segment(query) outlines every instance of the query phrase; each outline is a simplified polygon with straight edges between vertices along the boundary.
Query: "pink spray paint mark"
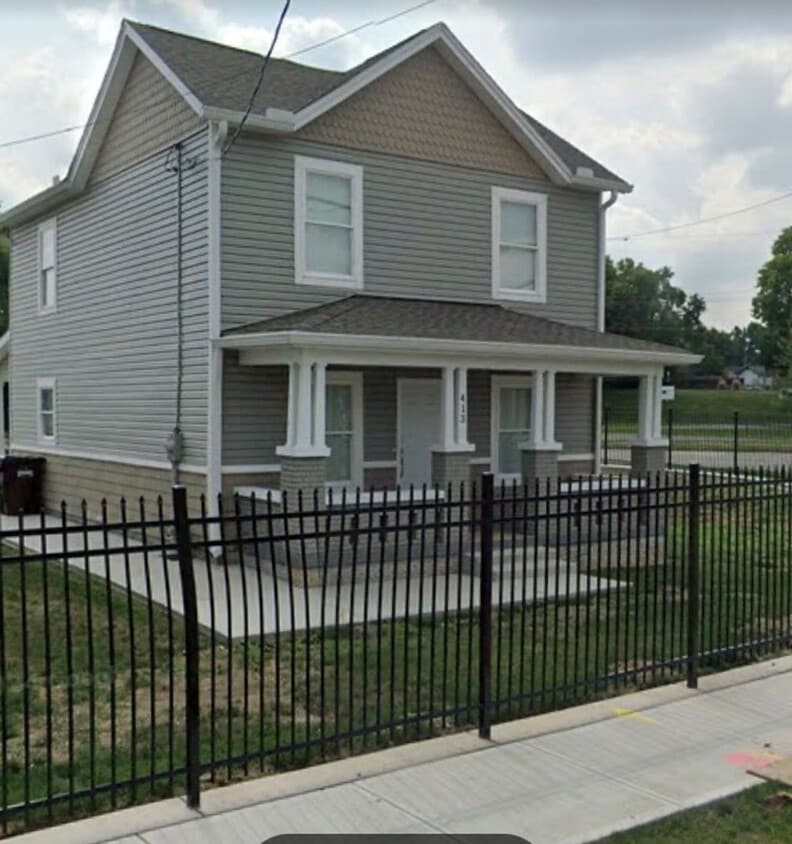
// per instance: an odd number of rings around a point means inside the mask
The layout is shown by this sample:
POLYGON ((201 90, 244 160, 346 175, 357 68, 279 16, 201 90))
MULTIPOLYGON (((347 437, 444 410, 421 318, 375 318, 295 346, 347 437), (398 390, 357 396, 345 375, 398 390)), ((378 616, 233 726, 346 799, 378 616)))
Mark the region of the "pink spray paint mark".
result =
POLYGON ((728 763, 740 768, 744 769, 748 768, 756 770, 761 769, 770 765, 777 761, 779 757, 774 754, 758 754, 747 752, 726 753, 724 757, 728 763))

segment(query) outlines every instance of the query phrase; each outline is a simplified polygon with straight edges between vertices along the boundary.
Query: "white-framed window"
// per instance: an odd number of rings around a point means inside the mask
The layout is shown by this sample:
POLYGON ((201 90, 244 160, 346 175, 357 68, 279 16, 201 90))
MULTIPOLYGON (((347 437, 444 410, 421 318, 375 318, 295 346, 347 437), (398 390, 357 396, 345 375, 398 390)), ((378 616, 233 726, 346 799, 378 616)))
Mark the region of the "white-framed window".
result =
POLYGON ((325 438, 330 454, 327 460, 326 473, 327 486, 335 487, 357 487, 363 484, 363 400, 362 373, 348 372, 328 372, 326 378, 325 438))
POLYGON ((547 195, 498 187, 492 187, 492 294, 494 298, 533 302, 545 302, 546 293, 547 195))
POLYGON ((37 397, 38 438, 41 443, 55 443, 57 435, 57 409, 56 380, 52 378, 39 378, 36 383, 37 397))
POLYGON ((362 193, 363 167, 336 161, 295 156, 295 270, 297 283, 358 289, 363 288, 363 226, 362 193))
POLYGON ((492 470, 499 480, 520 479, 522 472, 522 459, 520 445, 529 440, 531 435, 531 408, 533 384, 533 376, 491 376, 491 448, 492 470))
POLYGON ((39 313, 46 313, 55 311, 56 305, 57 283, 57 226, 55 218, 39 225, 38 232, 38 263, 39 267, 38 298, 39 313))

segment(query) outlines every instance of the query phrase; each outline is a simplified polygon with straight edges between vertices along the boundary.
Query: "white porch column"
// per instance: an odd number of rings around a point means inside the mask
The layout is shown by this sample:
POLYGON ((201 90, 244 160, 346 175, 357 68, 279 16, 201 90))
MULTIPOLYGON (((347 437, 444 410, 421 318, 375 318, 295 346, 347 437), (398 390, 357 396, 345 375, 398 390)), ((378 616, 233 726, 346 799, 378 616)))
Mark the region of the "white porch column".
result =
POLYGON ((529 440, 521 446, 522 456, 522 475, 524 481, 532 481, 536 479, 558 478, 558 453, 562 447, 555 439, 555 370, 535 370, 533 390, 531 396, 531 435, 529 440))
POLYGON ((445 367, 442 371, 441 394, 441 440, 439 446, 433 450, 440 452, 469 452, 474 450, 474 446, 468 442, 467 433, 468 416, 467 407, 467 369, 463 367, 445 367))
POLYGON ((647 446, 663 446, 668 444, 662 437, 662 373, 654 373, 641 377, 639 382, 638 435, 636 445, 647 446))
POLYGON ((641 377, 639 382, 638 437, 631 446, 631 474, 638 476, 661 471, 666 463, 668 441, 662 435, 662 370, 641 377))
POLYGON ((441 421, 440 442, 432 451, 432 483, 442 487, 450 486, 458 491, 460 485, 470 483, 470 452, 474 451, 474 446, 468 442, 467 435, 468 412, 467 407, 467 369, 463 367, 444 367, 442 371, 441 392, 441 421))
POLYGON ((291 363, 289 369, 287 432, 286 444, 277 447, 276 452, 280 456, 301 458, 316 457, 325 457, 330 454, 325 441, 326 362, 303 358, 291 363))

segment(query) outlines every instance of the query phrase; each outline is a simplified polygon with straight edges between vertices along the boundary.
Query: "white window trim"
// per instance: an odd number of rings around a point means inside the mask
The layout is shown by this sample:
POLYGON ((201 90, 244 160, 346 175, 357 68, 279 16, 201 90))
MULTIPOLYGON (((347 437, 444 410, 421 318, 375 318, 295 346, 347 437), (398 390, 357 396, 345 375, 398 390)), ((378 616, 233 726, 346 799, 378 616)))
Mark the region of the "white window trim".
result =
POLYGON ((358 289, 363 289, 363 167, 338 161, 299 156, 295 156, 294 194, 295 262, 295 280, 297 284, 358 289), (351 213, 352 232, 351 241, 351 267, 352 271, 350 275, 339 275, 308 272, 306 268, 306 246, 305 239, 306 217, 306 177, 309 172, 348 177, 350 181, 351 213))
POLYGON ((352 387, 352 432, 351 455, 351 481, 329 481, 324 485, 328 488, 341 489, 354 489, 363 486, 363 426, 364 422, 363 403, 363 374, 359 372, 344 372, 326 371, 326 386, 337 385, 348 386, 352 387))
POLYGON ((58 425, 57 412, 57 379, 48 377, 46 378, 38 378, 36 381, 36 421, 38 439, 39 443, 51 445, 57 442, 58 425), (42 420, 42 414, 43 410, 41 400, 41 393, 42 389, 51 389, 53 394, 53 406, 52 410, 53 424, 53 436, 48 436, 43 433, 42 420))
MULTIPOLYGON (((505 375, 492 375, 490 383, 490 413, 491 421, 490 440, 491 468, 497 481, 519 481, 522 477, 521 473, 498 473, 499 459, 500 406, 499 397, 499 390, 504 387, 525 388, 533 391, 535 387, 535 380, 533 376, 505 375)), ((534 402, 534 396, 532 391, 531 401, 534 402)))
POLYGON ((492 192, 492 296, 496 299, 541 303, 546 302, 547 224, 547 195, 538 193, 511 189, 494 186, 492 192), (535 289, 522 291, 502 288, 500 283, 501 205, 503 201, 536 206, 537 233, 536 278, 535 289))
POLYGON ((38 313, 42 315, 56 312, 57 302, 58 274, 58 235, 57 218, 52 218, 38 225, 37 234, 37 293, 38 313), (45 306, 43 300, 43 255, 42 244, 44 232, 53 230, 54 249, 53 266, 55 279, 53 289, 53 300, 45 306))

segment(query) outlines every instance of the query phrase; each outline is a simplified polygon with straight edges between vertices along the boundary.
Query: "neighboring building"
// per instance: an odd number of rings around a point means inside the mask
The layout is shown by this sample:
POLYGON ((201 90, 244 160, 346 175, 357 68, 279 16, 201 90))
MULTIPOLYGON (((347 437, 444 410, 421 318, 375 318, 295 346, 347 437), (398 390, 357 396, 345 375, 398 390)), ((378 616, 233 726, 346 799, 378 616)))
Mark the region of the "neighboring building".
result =
POLYGON ((259 55, 126 21, 67 178, 0 216, 11 232, 11 451, 47 456, 47 504, 86 498, 94 515, 102 498, 166 493, 173 475, 166 445, 177 423, 185 438, 177 469, 193 498, 246 487, 396 486, 466 479, 491 468, 500 479, 589 472, 596 468, 599 375, 641 376, 640 438, 633 455, 636 470, 664 465, 659 412, 663 368, 699 360, 679 349, 603 333, 605 211, 630 185, 515 106, 445 26, 436 24, 343 74, 273 59, 241 135, 235 136, 262 64, 259 55))
POLYGON ((773 385, 773 378, 763 365, 755 364, 737 368, 735 372, 743 388, 751 390, 761 390, 772 389, 773 385))

